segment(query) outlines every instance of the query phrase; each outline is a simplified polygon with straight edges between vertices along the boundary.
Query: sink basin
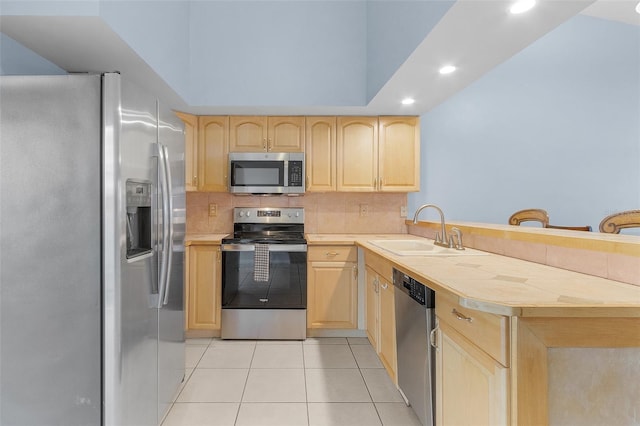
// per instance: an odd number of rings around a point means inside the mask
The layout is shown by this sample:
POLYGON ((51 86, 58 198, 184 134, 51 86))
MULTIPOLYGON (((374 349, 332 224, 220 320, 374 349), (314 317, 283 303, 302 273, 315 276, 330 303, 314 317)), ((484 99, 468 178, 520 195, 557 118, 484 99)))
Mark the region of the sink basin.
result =
POLYGON ((448 248, 435 245, 431 241, 411 240, 370 240, 369 243, 397 255, 404 256, 448 256, 481 255, 486 255, 487 253, 467 248, 464 250, 457 250, 452 248, 448 248))

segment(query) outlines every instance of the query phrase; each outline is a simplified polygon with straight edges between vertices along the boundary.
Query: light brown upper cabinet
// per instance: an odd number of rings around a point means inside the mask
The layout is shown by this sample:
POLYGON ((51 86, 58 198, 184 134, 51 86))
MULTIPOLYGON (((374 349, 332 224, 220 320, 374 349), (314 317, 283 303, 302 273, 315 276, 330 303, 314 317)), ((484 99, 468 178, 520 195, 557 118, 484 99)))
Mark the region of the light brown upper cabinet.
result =
POLYGON ((380 117, 337 117, 337 191, 370 192, 410 192, 419 190, 419 174, 420 154, 419 121, 417 117, 384 116, 380 117))
POLYGON ((336 190, 336 117, 317 117, 306 117, 306 145, 305 152, 306 190, 311 191, 328 192, 336 190))
POLYGON ((303 152, 304 148, 305 126, 305 116, 230 116, 229 152, 303 152))
POLYGON ((378 167, 378 117, 356 117, 342 116, 337 118, 337 190, 342 192, 377 191, 378 167))
POLYGON ((420 159, 420 148, 419 119, 414 117, 379 116, 378 153, 378 190, 385 192, 404 192, 419 191, 420 187, 419 175, 420 159))
POLYGON ((225 116, 200 116, 198 122, 198 152, 197 156, 198 160, 198 183, 197 187, 198 191, 215 192, 228 192, 228 173, 229 117, 225 116))
POLYGON ((198 120, 197 116, 175 111, 176 115, 184 122, 185 128, 185 191, 196 191, 198 183, 197 169, 197 146, 198 140, 197 136, 198 120))

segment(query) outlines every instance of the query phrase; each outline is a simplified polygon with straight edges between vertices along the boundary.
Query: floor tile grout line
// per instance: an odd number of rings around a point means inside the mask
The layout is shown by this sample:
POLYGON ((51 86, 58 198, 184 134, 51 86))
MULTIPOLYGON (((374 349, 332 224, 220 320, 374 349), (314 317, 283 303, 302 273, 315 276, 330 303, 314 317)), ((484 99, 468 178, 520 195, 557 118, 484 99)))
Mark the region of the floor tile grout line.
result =
POLYGON ((243 388, 243 389, 238 406, 237 412, 236 413, 236 417, 234 421, 234 425, 236 425, 238 421, 240 411, 242 407, 245 392, 246 392, 249 376, 250 378, 252 367, 253 361, 255 357, 255 353, 257 348, 257 342, 254 342, 253 350, 251 358, 249 365, 247 369, 247 374, 243 388))

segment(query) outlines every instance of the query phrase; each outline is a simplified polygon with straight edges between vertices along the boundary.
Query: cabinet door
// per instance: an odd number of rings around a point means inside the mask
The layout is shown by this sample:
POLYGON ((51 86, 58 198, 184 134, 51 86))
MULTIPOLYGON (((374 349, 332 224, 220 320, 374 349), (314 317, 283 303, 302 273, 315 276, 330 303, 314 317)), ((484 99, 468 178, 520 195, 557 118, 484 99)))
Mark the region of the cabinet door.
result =
POLYGON ((198 135, 198 190, 212 192, 228 192, 228 187, 227 179, 228 177, 228 138, 229 118, 225 116, 199 116, 198 135))
POLYGON ((196 191, 198 183, 197 168, 198 150, 197 151, 198 138, 198 117, 193 115, 179 112, 175 114, 184 122, 185 128, 185 191, 196 191))
POLYGON ((378 352, 378 281, 377 274, 372 269, 367 266, 365 270, 366 288, 366 333, 373 348, 378 352))
POLYGON ((306 189, 311 192, 318 191, 323 192, 336 191, 336 117, 306 117, 306 144, 305 151, 306 161, 305 165, 306 173, 306 189))
POLYGON ((188 255, 188 293, 187 316, 187 328, 195 330, 220 330, 221 302, 221 257, 220 246, 213 245, 189 246, 188 255))
POLYGON ((305 116, 274 116, 268 118, 267 150, 271 152, 303 152, 305 145, 305 116))
POLYGON ((394 286, 384 279, 379 277, 379 356, 384 366, 392 380, 396 383, 396 349, 395 326, 395 313, 394 286))
POLYGON ((372 192, 376 190, 378 182, 378 121, 377 117, 337 117, 337 190, 348 192, 372 192))
POLYGON ((438 336, 438 348, 436 352, 436 424, 441 426, 466 424, 494 426, 508 424, 508 399, 507 369, 452 329, 439 321, 438 336))
POLYGON ((352 262, 311 262, 308 279, 308 328, 357 329, 357 264, 352 262))
POLYGON ((420 140, 419 135, 419 119, 415 117, 379 117, 379 191, 400 192, 419 191, 420 140))
POLYGON ((267 116, 230 116, 229 149, 230 152, 254 152, 267 151, 267 116))

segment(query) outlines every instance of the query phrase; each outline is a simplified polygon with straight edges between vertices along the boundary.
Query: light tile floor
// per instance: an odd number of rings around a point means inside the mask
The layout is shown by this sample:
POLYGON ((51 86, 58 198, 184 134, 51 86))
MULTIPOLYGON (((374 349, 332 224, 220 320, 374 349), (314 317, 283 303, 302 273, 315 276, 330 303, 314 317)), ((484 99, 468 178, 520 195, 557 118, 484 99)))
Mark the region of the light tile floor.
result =
POLYGON ((310 338, 304 341, 228 341, 217 339, 191 339, 186 342, 186 377, 175 401, 162 426, 374 426, 420 426, 419 420, 410 408, 405 405, 399 392, 393 384, 366 338, 310 338))

